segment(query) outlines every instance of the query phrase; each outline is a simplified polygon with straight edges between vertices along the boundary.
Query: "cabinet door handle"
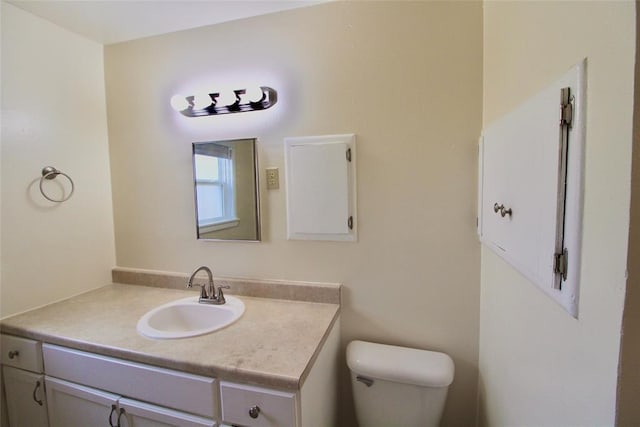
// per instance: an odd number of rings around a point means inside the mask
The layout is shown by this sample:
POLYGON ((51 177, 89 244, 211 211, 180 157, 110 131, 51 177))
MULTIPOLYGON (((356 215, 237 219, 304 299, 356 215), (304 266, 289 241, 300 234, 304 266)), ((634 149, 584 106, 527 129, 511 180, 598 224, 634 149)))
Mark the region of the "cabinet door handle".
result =
POLYGON ((112 404, 111 409, 108 420, 109 422, 109 426, 112 427, 117 427, 117 423, 115 426, 113 423, 113 416, 116 412, 117 410, 117 406, 114 404, 112 404))
POLYGON ((32 397, 35 402, 40 406, 43 406, 43 401, 42 399, 38 399, 37 394, 38 389, 41 387, 41 382, 39 381, 37 381, 33 391, 32 397))
POLYGON ((258 418, 259 414, 260 414, 260 410, 259 406, 255 405, 249 409, 249 413, 250 417, 254 419, 258 418))
MULTIPOLYGON (((125 410, 124 408, 120 408, 120 411, 118 415, 117 422, 117 427, 121 427, 123 426, 121 423, 121 418, 124 414, 125 416, 125 410)), ((125 417, 125 422, 126 420, 126 415, 125 417)))
POLYGON ((493 209, 495 213, 500 213, 500 214, 503 218, 508 215, 509 216, 513 215, 512 214, 512 209, 510 208, 505 207, 503 203, 499 205, 496 201, 496 203, 494 203, 493 209))
POLYGON ((11 350, 13 351, 9 351, 8 354, 9 359, 13 359, 19 356, 19 351, 17 350, 11 350))

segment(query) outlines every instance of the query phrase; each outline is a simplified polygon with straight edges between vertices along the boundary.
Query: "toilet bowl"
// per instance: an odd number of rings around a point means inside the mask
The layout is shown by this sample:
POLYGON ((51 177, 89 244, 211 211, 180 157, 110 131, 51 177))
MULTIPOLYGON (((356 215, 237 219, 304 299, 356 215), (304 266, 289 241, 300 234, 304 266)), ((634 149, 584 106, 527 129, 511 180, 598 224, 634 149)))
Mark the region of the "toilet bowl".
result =
POLYGON ((409 427, 434 427, 439 425, 446 399, 448 388, 454 378, 454 364, 450 356, 443 353, 395 346, 359 341, 351 341, 347 347, 347 364, 351 372, 351 380, 357 420, 360 427, 396 426, 409 427))

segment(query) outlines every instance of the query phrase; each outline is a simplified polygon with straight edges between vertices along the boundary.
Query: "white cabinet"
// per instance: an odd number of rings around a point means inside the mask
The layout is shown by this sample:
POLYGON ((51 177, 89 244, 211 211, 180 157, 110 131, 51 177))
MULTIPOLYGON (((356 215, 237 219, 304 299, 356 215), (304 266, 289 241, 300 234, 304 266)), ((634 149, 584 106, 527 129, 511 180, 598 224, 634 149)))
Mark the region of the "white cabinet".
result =
POLYGON ((47 402, 45 392, 44 375, 30 372, 6 366, 3 366, 3 379, 5 388, 9 423, 10 427, 42 427, 47 426, 47 402))
POLYGON ((326 338, 318 355, 300 389, 296 392, 291 392, 228 382, 220 382, 220 392, 223 426, 228 425, 247 427, 327 427, 338 425, 336 396, 338 395, 339 383, 338 379, 340 343, 340 320, 337 319, 326 338))
POLYGON ((1 359, 2 365, 9 366, 38 373, 43 373, 42 344, 38 341, 4 334, 0 336, 1 359))
POLYGON ((222 382, 220 386, 221 394, 222 417, 224 422, 249 427, 295 427, 297 416, 296 394, 237 384, 222 382))
POLYGON ((37 341, 3 334, 0 339, 2 355, 2 374, 6 399, 9 427, 44 427, 48 426, 47 415, 47 401, 44 380, 41 348, 41 344, 37 341))
POLYGON ((479 200, 478 231, 481 241, 575 317, 578 313, 578 290, 581 259, 581 233, 582 211, 586 84, 585 63, 581 62, 556 81, 501 118, 485 127, 480 138, 479 169, 479 200))
POLYGON ((113 393, 106 392, 85 386, 54 378, 47 377, 46 382, 49 395, 49 418, 51 427, 95 426, 104 425, 124 427, 169 427, 173 426, 188 427, 212 427, 216 425, 214 421, 182 412, 126 398, 113 393))
POLYGON ((49 400, 49 418, 51 427, 94 426, 116 426, 118 417, 117 406, 118 395, 94 389, 54 378, 46 377, 46 384, 49 400))
POLYGON ((165 407, 213 419, 217 418, 218 411, 217 398, 217 381, 212 378, 161 368, 48 344, 44 344, 43 351, 47 376, 61 379, 101 390, 105 390, 129 398, 152 403, 165 407))
POLYGON ((287 215, 287 230, 288 240, 318 240, 351 241, 357 240, 356 208, 355 134, 292 138, 285 138, 285 160, 287 215))
POLYGON ((212 420, 178 411, 176 411, 150 404, 129 399, 122 398, 118 400, 119 413, 123 415, 120 423, 121 427, 169 427, 173 426, 188 427, 213 427, 217 424, 212 420))
POLYGON ((551 289, 558 288, 560 276, 554 273, 553 265, 557 238, 562 236, 562 221, 563 213, 558 210, 559 206, 564 210, 564 203, 559 204, 560 185, 564 186, 564 177, 560 177, 560 166, 561 140, 559 136, 560 88, 554 88, 541 93, 510 114, 486 127, 483 131, 481 146, 483 160, 481 229, 483 240, 534 283, 551 289))
MULTIPOLYGON (((119 359, 50 344, 13 337, 20 347, 19 354, 25 356, 19 361, 15 355, 7 360, 13 364, 42 370, 38 373, 28 372, 11 366, 3 366, 4 382, 9 402, 10 427, 91 427, 95 426, 128 427, 226 427, 231 426, 254 427, 303 427, 336 425, 335 398, 338 386, 337 376, 340 326, 338 317, 298 390, 277 390, 228 382, 219 383, 216 379, 119 359), (35 351, 36 357, 27 356, 35 351)), ((6 336, 3 336, 3 353, 8 351, 6 336)))
POLYGON ((52 427, 61 427, 91 425, 107 425, 123 427, 158 427, 169 426, 192 427, 215 426, 217 414, 217 383, 216 379, 141 364, 53 345, 45 344, 43 350, 46 369, 46 382, 49 395, 49 417, 52 427))

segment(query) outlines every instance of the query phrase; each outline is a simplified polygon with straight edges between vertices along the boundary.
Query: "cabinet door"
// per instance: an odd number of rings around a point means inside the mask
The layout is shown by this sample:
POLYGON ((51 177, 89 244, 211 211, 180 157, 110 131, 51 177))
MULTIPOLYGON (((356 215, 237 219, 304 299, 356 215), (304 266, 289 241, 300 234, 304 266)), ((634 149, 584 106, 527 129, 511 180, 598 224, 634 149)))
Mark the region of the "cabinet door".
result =
POLYGON ((545 293, 559 303, 573 316, 577 317, 581 244, 583 153, 585 131, 584 127, 586 86, 585 63, 581 62, 557 80, 512 111, 484 128, 480 143, 479 192, 479 216, 478 229, 482 242, 509 263, 545 293))
POLYGON ((357 241, 356 209, 355 134, 296 138, 285 138, 285 160, 287 215, 287 238, 293 240, 312 240, 357 241))
POLYGON ((45 380, 48 397, 48 407, 50 427, 58 427, 117 426, 117 405, 118 395, 101 391, 47 376, 45 380))
POLYGON ((120 427, 213 427, 217 424, 212 420, 173 410, 125 398, 119 400, 119 409, 124 416, 120 419, 120 427))
POLYGON ((560 106, 560 89, 554 86, 538 94, 514 111, 483 129, 483 192, 482 233, 483 241, 530 280, 544 288, 557 290, 559 277, 554 272, 554 255, 557 247, 562 241, 563 214, 559 210, 565 203, 559 203, 560 191, 560 182, 564 182, 564 177, 560 177, 560 160, 561 144, 559 118, 560 106))
POLYGON ((9 422, 10 427, 44 427, 48 426, 47 415, 47 404, 44 386, 44 376, 41 374, 37 374, 3 365, 3 379, 5 387, 9 422))

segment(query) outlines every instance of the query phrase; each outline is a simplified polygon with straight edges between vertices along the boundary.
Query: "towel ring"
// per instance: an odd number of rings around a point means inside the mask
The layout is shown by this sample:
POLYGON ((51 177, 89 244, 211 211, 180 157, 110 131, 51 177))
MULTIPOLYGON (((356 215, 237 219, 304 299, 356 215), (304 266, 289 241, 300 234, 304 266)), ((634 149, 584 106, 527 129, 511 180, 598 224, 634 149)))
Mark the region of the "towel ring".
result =
POLYGON ((70 176, 62 172, 51 166, 46 166, 48 167, 43 168, 41 172, 42 176, 40 180, 39 186, 41 194, 48 200, 52 202, 59 203, 67 201, 73 194, 74 190, 74 183, 70 176), (69 193, 65 198, 59 199, 54 199, 48 196, 45 192, 43 188, 43 183, 45 179, 50 180, 55 179, 59 175, 65 176, 71 185, 71 189, 69 193))

